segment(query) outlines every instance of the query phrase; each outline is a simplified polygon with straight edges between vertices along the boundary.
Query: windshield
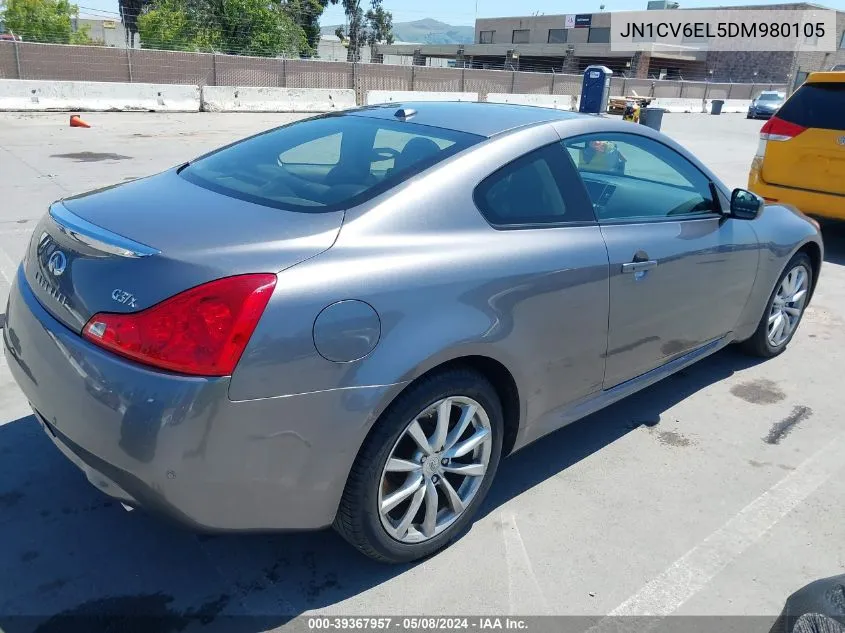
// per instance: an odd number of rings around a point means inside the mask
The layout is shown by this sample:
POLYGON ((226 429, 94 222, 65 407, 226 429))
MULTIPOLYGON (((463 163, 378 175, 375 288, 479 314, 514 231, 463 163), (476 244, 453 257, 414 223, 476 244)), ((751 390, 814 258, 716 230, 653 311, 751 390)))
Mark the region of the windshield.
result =
POLYGON ((783 96, 776 94, 762 94, 758 97, 758 101, 769 101, 778 102, 783 100, 783 96))
POLYGON ((406 122, 347 115, 330 115, 291 124, 247 139, 201 158, 181 170, 179 174, 193 183, 226 195, 270 206, 305 212, 329 211, 354 206, 396 185, 409 177, 482 140, 480 136, 406 122))

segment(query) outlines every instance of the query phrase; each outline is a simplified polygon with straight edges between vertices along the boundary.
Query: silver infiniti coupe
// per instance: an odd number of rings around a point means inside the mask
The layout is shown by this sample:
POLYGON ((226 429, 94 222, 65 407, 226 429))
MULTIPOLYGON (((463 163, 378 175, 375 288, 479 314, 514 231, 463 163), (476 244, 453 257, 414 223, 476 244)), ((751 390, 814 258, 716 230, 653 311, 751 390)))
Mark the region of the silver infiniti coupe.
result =
POLYGON ((545 109, 474 103, 410 103, 333 113, 270 130, 154 176, 55 202, 37 226, 12 288, 3 335, 10 368, 51 440, 97 487, 131 507, 143 507, 204 530, 300 530, 333 526, 360 551, 383 562, 411 561, 444 547, 468 527, 490 487, 501 458, 558 428, 635 392, 734 342, 765 358, 785 351, 819 280, 823 244, 816 224, 789 206, 767 205, 748 191, 730 190, 686 149, 642 125, 545 109))

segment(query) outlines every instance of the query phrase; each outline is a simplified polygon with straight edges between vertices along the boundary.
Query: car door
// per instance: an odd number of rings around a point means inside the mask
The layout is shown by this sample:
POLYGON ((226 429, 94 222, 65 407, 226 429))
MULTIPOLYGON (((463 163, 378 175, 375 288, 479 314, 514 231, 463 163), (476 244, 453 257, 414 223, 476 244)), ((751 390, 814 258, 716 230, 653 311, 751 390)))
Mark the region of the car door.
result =
POLYGON ((519 359, 520 373, 526 380, 528 393, 526 417, 532 427, 525 436, 535 438, 562 425, 566 420, 553 412, 562 410, 569 404, 601 390, 604 376, 604 354, 607 337, 608 287, 607 252, 585 192, 579 187, 566 153, 559 142, 553 142, 509 162, 482 180, 475 190, 474 200, 479 211, 496 231, 490 247, 501 256, 502 273, 496 273, 497 292, 485 300, 501 321, 491 331, 491 339, 498 338, 510 357, 519 359))
POLYGON ((588 134, 563 141, 591 198, 607 249, 610 264, 608 339, 604 388, 610 388, 727 335, 735 326, 749 296, 757 268, 757 240, 750 222, 728 218, 720 211, 723 201, 707 176, 681 154, 659 141, 636 134, 608 133, 588 134))

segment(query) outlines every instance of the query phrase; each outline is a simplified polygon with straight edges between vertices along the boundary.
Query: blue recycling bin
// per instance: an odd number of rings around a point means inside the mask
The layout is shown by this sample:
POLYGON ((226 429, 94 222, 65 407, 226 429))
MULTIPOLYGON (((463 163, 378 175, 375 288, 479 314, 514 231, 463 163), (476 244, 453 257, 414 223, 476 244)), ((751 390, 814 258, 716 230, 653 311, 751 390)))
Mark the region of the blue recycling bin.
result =
POLYGON ((613 71, 606 66, 596 65, 591 65, 586 68, 583 75, 581 95, 579 109, 580 112, 598 114, 606 112, 609 98, 610 84, 613 71))

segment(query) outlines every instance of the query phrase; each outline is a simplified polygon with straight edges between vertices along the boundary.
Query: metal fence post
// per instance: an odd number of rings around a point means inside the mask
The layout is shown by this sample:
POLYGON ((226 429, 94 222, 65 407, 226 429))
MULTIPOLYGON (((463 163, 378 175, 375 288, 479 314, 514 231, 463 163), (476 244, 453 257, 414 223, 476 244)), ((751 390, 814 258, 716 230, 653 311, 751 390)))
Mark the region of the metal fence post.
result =
POLYGON ((514 95, 515 85, 516 75, 516 71, 512 71, 512 80, 510 89, 510 93, 514 95))
POLYGON ((129 83, 133 83, 133 72, 131 54, 131 47, 127 47, 126 52, 127 50, 127 63, 128 79, 129 83))
POLYGON ((623 76, 622 96, 625 97, 627 94, 627 77, 623 76))
POLYGON ((733 85, 733 84, 732 80, 729 84, 727 93, 726 98, 726 99, 730 99, 733 85))
POLYGON ((415 71, 416 65, 412 64, 411 69, 411 74, 410 89, 412 92, 415 88, 415 71))
POLYGON ((21 67, 20 58, 19 47, 19 43, 17 40, 13 40, 13 45, 16 65, 17 79, 22 79, 21 67))
POLYGON ((360 74, 359 65, 352 61, 352 86, 356 96, 356 103, 359 105, 365 105, 365 101, 363 91, 360 80, 360 74))
POLYGON ((286 58, 282 58, 281 63, 281 68, 280 87, 287 87, 286 66, 286 58))
POLYGON ((680 80, 679 91, 679 98, 682 98, 684 95, 684 80, 680 80))
POLYGON ((556 74, 553 69, 552 72, 552 78, 550 88, 550 95, 554 95, 555 93, 556 74))
POLYGON ((460 81, 460 92, 464 92, 465 90, 465 68, 463 67, 461 68, 460 81))
POLYGON ((216 56, 216 52, 212 52, 212 63, 213 69, 212 85, 216 86, 218 85, 217 68, 216 56))

